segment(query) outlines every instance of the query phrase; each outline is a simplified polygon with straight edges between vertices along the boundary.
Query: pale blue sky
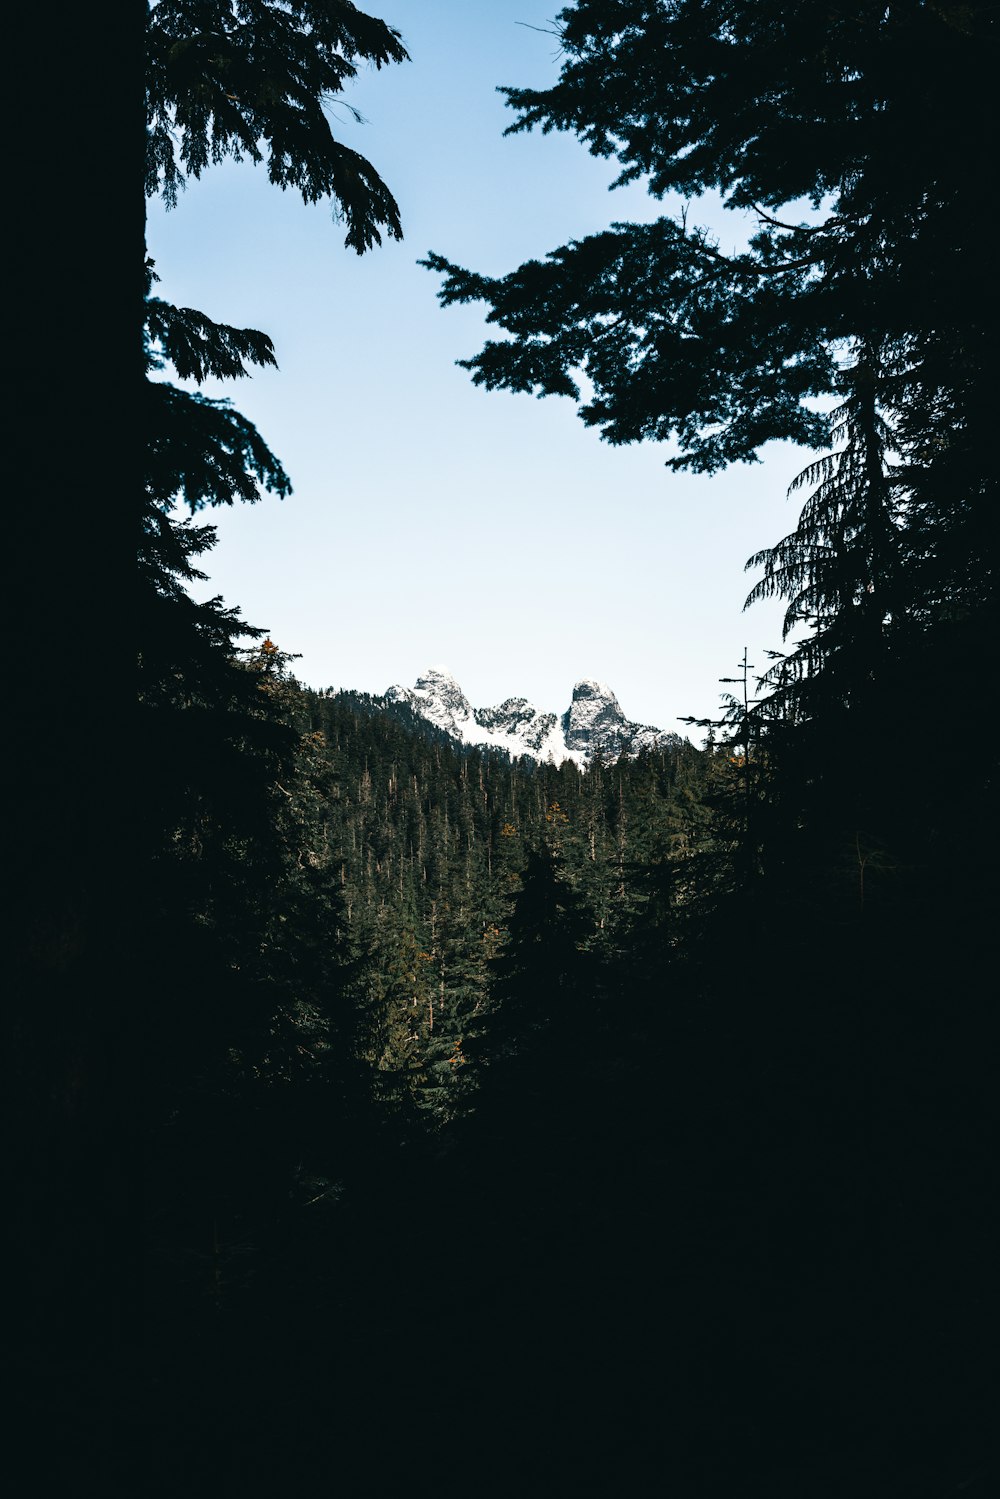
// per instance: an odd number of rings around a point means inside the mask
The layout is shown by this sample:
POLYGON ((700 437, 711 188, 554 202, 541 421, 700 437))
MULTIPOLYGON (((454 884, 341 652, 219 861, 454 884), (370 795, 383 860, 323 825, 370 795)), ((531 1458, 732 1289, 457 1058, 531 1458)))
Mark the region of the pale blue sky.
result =
MULTIPOLYGON (((280 368, 223 390, 259 427, 292 476, 292 497, 210 514, 221 539, 204 564, 216 591, 301 659, 295 667, 303 682, 381 692, 392 682, 410 684, 428 664, 447 664, 479 707, 523 694, 548 711, 566 708, 576 678, 608 681, 629 717, 672 730, 681 714, 715 714, 721 676, 732 675, 746 643, 761 667, 764 647, 780 647, 780 604, 740 612, 752 579, 742 571, 747 556, 793 529, 798 509, 784 491, 808 454, 773 444, 761 463, 708 478, 670 474, 657 446, 612 449, 581 423, 568 400, 482 392, 453 361, 479 350, 485 326, 478 308, 439 309, 436 278, 415 264, 431 248, 478 270, 496 274, 617 219, 653 219, 664 209, 637 187, 608 194, 614 164, 595 161, 571 136, 534 134, 502 138, 512 116, 495 90, 498 84, 543 85, 556 77, 558 40, 540 32, 558 7, 550 0, 494 0, 480 7, 453 0, 387 0, 370 8, 401 30, 411 63, 362 75, 348 96, 366 119, 360 126, 335 107, 342 138, 373 161, 400 202, 405 239, 356 257, 326 207, 311 207, 268 184, 265 169, 226 163, 191 185, 173 212, 149 205, 148 241, 165 297, 231 323, 261 328, 273 337, 280 368)), ((690 218, 714 227, 724 248, 742 239, 743 220, 709 204, 690 218)))

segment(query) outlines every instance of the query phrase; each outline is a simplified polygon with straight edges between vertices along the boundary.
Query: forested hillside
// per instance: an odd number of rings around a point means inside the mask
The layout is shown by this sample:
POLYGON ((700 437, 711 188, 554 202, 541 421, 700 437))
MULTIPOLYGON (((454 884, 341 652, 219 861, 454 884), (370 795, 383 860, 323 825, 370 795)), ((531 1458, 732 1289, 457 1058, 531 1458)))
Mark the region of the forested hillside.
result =
MULTIPOLYGON (((169 1067, 157 1032, 161 1092, 151 1106, 150 1316, 165 1444, 164 1493, 208 1450, 237 1485, 332 1482, 330 1464, 373 1492, 500 1492, 515 1481, 536 1492, 640 1490, 672 1473, 721 1494, 747 1463, 772 1475, 777 1492, 839 1493, 866 1472, 860 1492, 937 1493, 956 1471, 985 1472, 982 1440, 989 1430, 987 1166, 993 1001, 967 873, 946 884, 928 855, 935 827, 916 827, 905 864, 863 832, 782 850, 780 785, 760 746, 740 744, 743 714, 717 747, 678 747, 580 771, 464 749, 398 705, 304 690, 268 641, 244 662, 267 706, 296 736, 287 769, 272 786, 273 862, 250 879, 242 851, 238 924, 217 853, 207 855, 213 898, 188 912, 198 960, 166 984, 183 1022, 169 1067), (386 1412, 432 1440, 428 1470, 413 1478, 409 1439, 382 1436, 386 1412)), ((186 884, 207 853, 192 839, 186 884)))
MULTIPOLYGON (((165 861, 185 891, 183 920, 171 895, 164 922, 151 1053, 146 1062, 149 1145, 147 1312, 167 1421, 192 1399, 203 1420, 240 1423, 261 1398, 280 1404, 335 1398, 365 1430, 372 1415, 354 1385, 403 1379, 425 1365, 447 1384, 453 1347, 477 1367, 476 1381, 515 1377, 497 1316, 522 1318, 535 1263, 592 1211, 598 1214, 586 1260, 613 1250, 624 1184, 647 1191, 648 1151, 660 1152, 666 1035, 689 1024, 680 951, 732 871, 741 769, 729 749, 697 750, 688 743, 581 771, 460 747, 402 706, 306 691, 289 674, 289 658, 266 640, 238 666, 257 687, 260 721, 289 728, 295 740, 271 793, 268 847, 254 860, 244 830, 227 831, 204 806, 165 861), (419 1353, 406 1333, 408 1300, 427 1277, 455 1307, 447 1334, 419 1353), (268 1366, 289 1359, 295 1370, 275 1391, 268 1366), (192 1347, 209 1356, 209 1387, 191 1361, 192 1347), (320 1371, 317 1346, 330 1338, 332 1364, 320 1371)), ((167 1492, 206 1440, 198 1421, 166 1468, 167 1492)), ((300 1455, 312 1474, 324 1467, 323 1420, 300 1455)), ((257 1482, 258 1446, 230 1459, 244 1482, 257 1482)), ((365 1468, 356 1437, 344 1432, 349 1472, 365 1468)), ((386 1493, 402 1481, 395 1456, 384 1455, 386 1493)), ((407 1397, 419 1410, 427 1391, 407 1397)))
POLYGON ((641 872, 649 865, 683 864, 708 843, 710 813, 703 800, 713 773, 712 759, 690 746, 580 771, 571 761, 559 767, 461 750, 444 736, 429 740, 419 719, 395 727, 361 699, 346 695, 321 698, 304 694, 296 704, 296 717, 334 781, 323 815, 321 846, 338 869, 344 941, 366 960, 358 981, 370 1029, 367 1054, 385 1076, 448 1116, 455 1085, 470 1086, 463 1073, 490 1008, 491 963, 503 949, 510 916, 532 857, 553 888, 581 905, 581 944, 595 963, 618 942, 649 900, 641 872))
MULTIPOLYGON (((190 1150, 203 1157, 201 1108, 229 1110, 241 1163, 230 1162, 221 1196, 202 1207, 221 1245, 259 1210, 264 1157, 272 1161, 275 1199, 291 1192, 299 1174, 341 1193, 343 1133, 313 1126, 315 1103, 354 1114, 362 1154, 365 1128, 398 1129, 418 1142, 476 1111, 487 1074, 506 1057, 530 1052, 529 1037, 557 1032, 567 1020, 565 985, 601 989, 624 1034, 636 1025, 627 1003, 614 997, 624 967, 645 941, 665 949, 678 942, 706 864, 730 848, 718 808, 738 778, 730 755, 682 746, 580 771, 571 761, 559 767, 460 747, 399 705, 390 719, 381 706, 355 694, 322 695, 304 690, 286 672, 287 659, 267 640, 243 669, 296 738, 286 771, 270 788, 270 844, 255 862, 243 830, 234 835, 203 814, 162 864, 184 888, 185 929, 171 916, 171 952, 160 981, 184 987, 183 1007, 173 1001, 174 1046, 157 1026, 154 1067, 163 1074, 162 1117, 151 1121, 169 1152, 182 1137, 185 1108, 192 1107, 190 1150), (178 1093, 177 1066, 195 1013, 208 1022, 188 1084, 178 1093), (244 1126, 263 1109, 270 1122, 249 1153, 244 1126), (230 1020, 220 1022, 220 981, 230 995, 230 1020), (281 1129, 270 1115, 280 1094, 281 1129), (537 996, 525 1009, 524 985, 537 996)), ((190 1213, 192 1162, 177 1161, 176 1203, 162 1213, 190 1213)), ((218 1291, 227 1280, 214 1258, 203 1263, 218 1291)), ((573 1022, 582 1035, 597 1019, 588 1009, 573 1022)))

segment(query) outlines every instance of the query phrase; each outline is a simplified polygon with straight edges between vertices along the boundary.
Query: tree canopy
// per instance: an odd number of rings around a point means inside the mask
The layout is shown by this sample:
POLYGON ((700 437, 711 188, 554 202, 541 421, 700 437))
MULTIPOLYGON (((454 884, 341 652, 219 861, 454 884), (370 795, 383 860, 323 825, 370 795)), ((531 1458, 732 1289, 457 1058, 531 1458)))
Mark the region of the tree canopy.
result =
POLYGON ((830 429, 811 399, 838 390, 838 367, 856 340, 902 342, 961 325, 967 331, 990 254, 977 211, 988 168, 994 6, 858 3, 833 11, 816 0, 795 7, 668 0, 583 0, 561 11, 557 22, 563 60, 559 81, 546 90, 502 89, 517 118, 507 132, 570 130, 597 156, 617 159, 620 183, 643 179, 654 198, 676 193, 696 203, 651 224, 617 224, 496 279, 464 270, 435 252, 424 263, 443 274, 442 303, 483 301, 510 341, 492 341, 466 363, 477 383, 490 387, 577 397, 579 372, 594 386, 580 413, 612 443, 676 437, 681 448, 670 465, 710 471, 735 460, 751 461, 767 440, 785 437, 819 446, 830 429), (697 224, 697 198, 711 190, 756 221, 745 248, 729 253, 697 224))

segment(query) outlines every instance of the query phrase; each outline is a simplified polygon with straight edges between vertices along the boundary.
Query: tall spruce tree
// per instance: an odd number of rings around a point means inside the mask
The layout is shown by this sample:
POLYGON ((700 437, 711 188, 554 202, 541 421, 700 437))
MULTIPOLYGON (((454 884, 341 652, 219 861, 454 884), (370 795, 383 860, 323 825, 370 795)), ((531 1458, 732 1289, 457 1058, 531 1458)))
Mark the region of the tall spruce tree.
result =
POLYGON ((493 960, 494 980, 490 996, 490 1008, 473 1055, 483 1069, 483 1105, 487 1113, 503 1118, 506 1127, 531 1133, 559 1102, 594 1024, 594 958, 585 948, 593 938, 595 923, 580 896, 566 878, 556 855, 544 846, 530 852, 521 876, 504 943, 493 960))

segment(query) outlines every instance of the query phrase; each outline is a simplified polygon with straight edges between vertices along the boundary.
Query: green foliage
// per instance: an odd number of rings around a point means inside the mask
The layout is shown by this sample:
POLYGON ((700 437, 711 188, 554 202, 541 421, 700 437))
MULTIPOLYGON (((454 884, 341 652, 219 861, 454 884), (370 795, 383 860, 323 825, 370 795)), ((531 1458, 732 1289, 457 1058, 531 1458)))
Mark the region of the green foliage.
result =
POLYGON ((501 325, 510 339, 488 343, 480 354, 461 362, 485 388, 579 397, 579 377, 584 375, 595 393, 580 409, 580 417, 611 443, 678 438, 682 451, 667 466, 712 472, 733 461, 754 461, 758 449, 769 440, 786 437, 818 447, 828 433, 826 419, 804 403, 831 388, 835 365, 821 335, 806 328, 798 303, 810 290, 809 266, 797 263, 775 292, 768 268, 756 269, 752 254, 725 261, 701 232, 662 218, 651 225, 615 225, 609 230, 552 252, 544 263, 530 262, 501 279, 475 275, 432 253, 421 263, 446 276, 440 295, 443 306, 484 300, 491 307, 487 321, 501 325))
POLYGON ((148 297, 146 303, 146 328, 149 341, 163 350, 164 359, 174 367, 179 378, 202 383, 208 378, 235 379, 248 374, 244 361, 261 366, 276 365, 271 339, 255 330, 242 330, 215 323, 194 309, 174 307, 158 298, 148 297))
POLYGON ((594 932, 594 921, 576 890, 560 874, 557 861, 549 851, 532 851, 520 878, 518 890, 508 922, 505 941, 493 962, 496 979, 491 996, 492 1013, 485 1050, 492 1064, 529 1054, 539 1047, 566 1046, 569 1030, 585 1022, 578 1011, 585 986, 585 949, 594 932))
POLYGON ((165 382, 150 382, 147 387, 147 403, 151 413, 148 425, 148 486, 151 499, 160 507, 170 507, 176 500, 188 506, 192 512, 207 506, 257 501, 262 488, 284 497, 292 488, 281 466, 260 437, 254 425, 223 400, 213 400, 196 393, 181 391, 165 382))
POLYGON ((984 285, 989 273, 975 207, 988 164, 983 102, 989 91, 986 41, 994 24, 991 6, 855 6, 843 14, 810 2, 792 13, 776 4, 654 4, 583 0, 559 13, 562 73, 549 90, 504 89, 518 117, 509 130, 572 130, 597 156, 618 158, 622 182, 645 180, 652 195, 722 193, 728 206, 755 214, 756 230, 745 249, 724 250, 691 221, 692 209, 651 224, 619 224, 497 279, 470 274, 435 253, 424 263, 445 275, 442 303, 484 301, 509 340, 491 343, 465 364, 486 387, 577 396, 577 371, 585 374, 595 392, 579 413, 611 442, 678 439, 681 450, 669 465, 711 471, 733 461, 752 461, 768 439, 788 438, 819 447, 829 429, 810 398, 837 391, 843 352, 887 338, 893 343, 895 381, 913 391, 931 377, 919 341, 974 322, 972 287, 984 285), (813 219, 800 216, 802 198, 812 205, 813 219))
POLYGON ((363 62, 380 67, 408 59, 397 32, 343 0, 236 0, 157 0, 150 8, 147 56, 147 197, 162 193, 169 207, 174 205, 188 175, 198 178, 207 167, 228 157, 263 162, 262 142, 266 143, 268 176, 273 184, 298 189, 307 204, 330 199, 347 226, 345 243, 360 254, 381 241, 383 231, 398 240, 402 235, 397 203, 369 161, 334 138, 323 104, 339 95, 363 62))

